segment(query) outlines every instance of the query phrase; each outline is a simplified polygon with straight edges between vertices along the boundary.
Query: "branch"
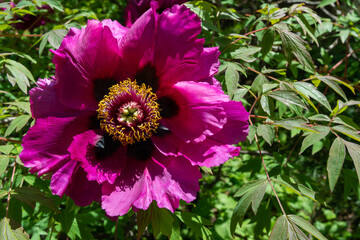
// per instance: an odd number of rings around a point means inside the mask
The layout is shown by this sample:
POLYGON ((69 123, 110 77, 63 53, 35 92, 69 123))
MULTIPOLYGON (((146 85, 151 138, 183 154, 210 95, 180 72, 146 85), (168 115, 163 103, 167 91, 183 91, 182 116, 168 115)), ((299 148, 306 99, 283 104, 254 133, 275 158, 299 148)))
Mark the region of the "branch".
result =
POLYGON ((3 141, 15 143, 20 143, 21 145, 22 141, 15 140, 6 138, 4 137, 0 137, 0 141, 3 141))

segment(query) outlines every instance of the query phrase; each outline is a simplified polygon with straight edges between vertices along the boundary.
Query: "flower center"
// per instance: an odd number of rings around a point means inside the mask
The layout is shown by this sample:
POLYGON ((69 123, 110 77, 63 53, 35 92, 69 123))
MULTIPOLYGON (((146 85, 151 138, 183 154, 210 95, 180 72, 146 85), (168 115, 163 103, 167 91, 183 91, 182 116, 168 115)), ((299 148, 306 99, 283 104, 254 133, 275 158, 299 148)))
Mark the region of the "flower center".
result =
POLYGON ((117 120, 122 123, 128 126, 129 127, 136 125, 136 123, 137 123, 142 120, 144 115, 140 105, 136 102, 133 101, 126 103, 121 106, 120 106, 118 115, 117 120))
POLYGON ((136 81, 132 81, 128 79, 109 88, 109 94, 104 97, 99 103, 98 113, 98 117, 100 120, 100 127, 115 139, 120 141, 123 145, 132 144, 136 142, 144 141, 153 135, 159 124, 160 114, 159 106, 157 102, 157 96, 153 93, 151 88, 143 84, 141 86, 137 85, 136 81))

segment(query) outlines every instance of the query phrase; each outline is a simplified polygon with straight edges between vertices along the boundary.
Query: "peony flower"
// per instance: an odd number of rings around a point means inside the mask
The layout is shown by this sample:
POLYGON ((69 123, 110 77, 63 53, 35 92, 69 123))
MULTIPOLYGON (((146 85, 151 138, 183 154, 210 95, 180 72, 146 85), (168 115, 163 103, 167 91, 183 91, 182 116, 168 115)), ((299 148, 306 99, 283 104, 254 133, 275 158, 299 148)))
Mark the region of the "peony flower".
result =
POLYGON ((194 200, 199 189, 198 181, 202 176, 197 166, 217 166, 238 155, 241 148, 233 145, 246 139, 248 128, 248 114, 240 102, 231 101, 214 77, 219 65, 217 47, 203 48, 204 40, 197 38, 201 30, 200 19, 185 6, 176 5, 160 14, 153 8, 142 15, 131 28, 122 27, 117 21, 106 20, 102 21, 90 20, 85 28, 80 30, 72 28, 62 42, 59 49, 53 50, 56 73, 52 79, 39 79, 37 87, 30 91, 31 112, 36 121, 23 139, 23 150, 20 157, 25 166, 31 168, 29 172, 41 175, 51 173, 51 188, 53 193, 61 196, 66 193, 79 205, 84 206, 98 200, 109 216, 125 215, 130 209, 147 209, 154 200, 158 206, 173 211, 178 208, 180 199, 189 202, 194 200))
POLYGON ((160 13, 166 9, 171 7, 176 4, 181 4, 187 2, 187 0, 134 0, 130 0, 129 2, 128 0, 128 5, 125 9, 124 12, 125 24, 127 27, 131 27, 134 22, 144 13, 150 8, 152 3, 155 10, 156 8, 158 13, 160 13))

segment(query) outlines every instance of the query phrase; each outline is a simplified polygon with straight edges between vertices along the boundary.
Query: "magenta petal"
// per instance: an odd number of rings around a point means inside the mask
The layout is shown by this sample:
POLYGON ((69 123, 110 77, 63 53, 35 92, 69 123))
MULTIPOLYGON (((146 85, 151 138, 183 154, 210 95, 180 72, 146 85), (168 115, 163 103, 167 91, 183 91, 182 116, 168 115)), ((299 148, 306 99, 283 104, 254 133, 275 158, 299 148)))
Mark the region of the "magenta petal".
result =
POLYGON ((53 193, 62 197, 66 190, 77 167, 78 167, 79 163, 75 161, 70 160, 65 164, 52 175, 51 182, 50 186, 53 193))
POLYGON ((226 122, 226 114, 222 106, 222 103, 229 100, 228 96, 223 93, 219 88, 210 85, 206 83, 184 82, 180 82, 169 88, 166 92, 160 93, 162 97, 163 95, 175 100, 180 109, 177 115, 170 118, 165 118, 161 120, 161 123, 177 136, 186 141, 194 140, 199 141, 205 140, 206 136, 210 136, 220 131, 226 122))
POLYGON ((194 165, 210 167, 218 166, 224 163, 229 160, 229 159, 239 155, 240 151, 240 147, 237 147, 229 144, 225 145, 220 145, 215 141, 211 139, 211 137, 200 143, 196 144, 192 143, 192 144, 188 143, 181 146, 181 153, 194 165))
MULTIPOLYGON (((138 6, 135 6, 130 4, 125 8, 124 13, 125 24, 127 27, 131 27, 136 20, 140 17, 140 14, 138 10, 138 6)), ((150 3, 149 6, 147 7, 150 7, 150 3)), ((150 2, 149 0, 147 1, 150 2)))
POLYGON ((184 6, 175 5, 170 10, 166 10, 159 16, 154 51, 154 58, 153 63, 158 72, 158 75, 160 79, 160 87, 164 87, 173 84, 178 81, 183 80, 182 77, 185 72, 191 72, 195 70, 203 50, 204 40, 197 38, 201 31, 201 22, 197 15, 184 6))
POLYGON ((54 87, 55 83, 55 79, 54 78, 50 79, 39 79, 37 82, 38 87, 31 89, 29 93, 32 113, 32 115, 35 119, 40 118, 51 116, 59 117, 74 116, 78 115, 78 111, 75 111, 66 107, 61 103, 56 95, 54 87))
POLYGON ((177 137, 173 134, 167 134, 163 136, 152 136, 151 138, 154 145, 163 155, 170 156, 181 156, 182 154, 180 151, 180 146, 185 143, 184 142, 183 140, 177 137))
POLYGON ((151 7, 150 5, 156 6, 156 9, 161 11, 162 10, 169 8, 174 5, 177 4, 181 4, 187 1, 188 0, 160 0, 156 1, 146 0, 131 0, 129 1, 128 2, 128 6, 125 8, 124 13, 125 24, 127 27, 131 27, 134 22, 145 12, 151 7))
POLYGON ((211 138, 215 140, 224 144, 236 144, 242 141, 245 141, 248 134, 249 128, 248 117, 249 119, 249 114, 245 109, 241 102, 231 101, 229 102, 224 102, 222 105, 226 113, 227 121, 222 130, 211 138))
POLYGON ((76 204, 80 206, 85 206, 89 205, 94 201, 100 202, 101 198, 101 185, 99 184, 95 181, 88 181, 86 177, 86 174, 81 167, 79 167, 74 174, 68 187, 65 193, 66 194, 74 200, 75 204, 76 204))
POLYGON ((81 162, 81 166, 87 174, 87 179, 91 181, 96 181, 100 183, 107 181, 112 184, 115 180, 120 174, 122 169, 126 164, 126 148, 122 146, 116 152, 109 156, 103 159, 97 159, 95 153, 95 147, 98 142, 102 138, 104 133, 100 130, 90 130, 83 133, 79 134, 75 136, 73 141, 68 149, 72 160, 76 160, 81 162))
POLYGON ((75 117, 62 118, 50 117, 37 119, 35 125, 31 127, 23 139, 23 145, 22 143, 23 150, 20 155, 21 160, 25 166, 31 168, 30 173, 38 172, 39 175, 49 172, 55 171, 68 161, 69 157, 67 149, 71 142, 73 135, 82 131, 86 128, 88 116, 82 116, 77 118, 75 117))
POLYGON ((120 44, 121 52, 124 66, 123 68, 124 76, 129 77, 133 77, 136 73, 141 67, 149 62, 152 58, 153 52, 152 48, 154 43, 156 30, 155 13, 151 8, 141 16, 134 24, 125 35, 122 40, 120 44))
POLYGON ((129 29, 126 27, 122 26, 119 22, 110 20, 111 19, 106 19, 101 22, 104 26, 110 27, 109 28, 113 35, 117 40, 119 42, 129 29))
POLYGON ((104 184, 103 189, 102 206, 109 216, 123 215, 127 213, 131 206, 133 206, 138 209, 147 209, 153 200, 157 201, 158 206, 162 208, 166 208, 172 211, 179 206, 179 198, 189 202, 194 200, 199 189, 198 179, 200 179, 201 175, 197 167, 192 166, 188 161, 181 157, 166 157, 158 152, 154 154, 153 160, 149 160, 146 164, 142 163, 136 167, 132 166, 126 169, 119 179, 114 185, 104 184))
MULTIPOLYGON (((157 203, 160 208, 166 208, 173 212, 178 208, 180 199, 190 202, 196 198, 196 194, 199 190, 199 185, 198 181, 202 176, 198 168, 193 166, 186 161, 183 157, 167 157, 161 154, 154 154, 154 161, 159 165, 154 165, 154 170, 160 166, 163 168, 163 174, 157 176, 153 182, 153 189, 152 193, 157 203)), ((149 167, 149 172, 152 173, 152 171, 149 167)), ((134 206, 140 208, 140 207, 134 204, 134 206)))
POLYGON ((59 99, 61 101, 69 107, 80 109, 89 109, 96 110, 97 106, 97 102, 94 97, 94 80, 103 80, 116 78, 117 72, 121 64, 120 54, 118 44, 118 39, 115 36, 120 37, 125 33, 124 28, 117 29, 120 25, 106 20, 103 24, 96 20, 91 20, 86 27, 77 33, 72 33, 65 37, 59 49, 54 51, 54 57, 53 61, 56 66, 56 77, 57 81, 56 88, 59 99), (116 33, 114 37, 113 31, 116 33), (70 89, 68 86, 72 86, 70 89))
POLYGON ((181 76, 183 81, 188 81, 190 78, 193 81, 206 82, 216 86, 221 89, 222 87, 219 81, 218 81, 213 77, 218 71, 218 69, 220 65, 220 63, 218 59, 220 54, 220 52, 217 47, 214 47, 210 48, 204 48, 204 50, 201 55, 196 66, 193 71, 184 71, 182 75, 181 76))

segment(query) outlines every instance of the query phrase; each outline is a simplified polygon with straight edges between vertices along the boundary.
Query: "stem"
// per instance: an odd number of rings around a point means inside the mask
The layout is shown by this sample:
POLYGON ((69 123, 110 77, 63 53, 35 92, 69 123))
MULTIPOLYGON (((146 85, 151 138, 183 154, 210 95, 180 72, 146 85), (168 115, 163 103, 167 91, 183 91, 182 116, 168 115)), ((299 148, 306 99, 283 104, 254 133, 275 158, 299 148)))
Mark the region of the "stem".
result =
POLYGON ((349 53, 342 59, 338 62, 329 70, 328 74, 330 74, 342 64, 343 62, 344 61, 353 54, 359 51, 360 51, 360 48, 357 49, 349 53))
MULTIPOLYGON (((256 133, 255 135, 255 139, 259 152, 259 154, 261 158, 262 162, 267 178, 268 181, 277 200, 282 212, 285 216, 287 216, 285 211, 277 194, 271 181, 271 179, 268 173, 264 160, 261 150, 256 133)), ((254 125, 253 124, 250 117, 249 116, 249 121, 250 125, 254 125)), ((253 105, 254 107, 254 104, 253 105)))
POLYGON ((6 218, 8 217, 9 205, 11 192, 14 179, 16 167, 16 162, 14 162, 13 170, 11 179, 10 186, 8 194, 7 202, 6 213, 6 218))
MULTIPOLYGON (((258 71, 250 67, 243 65, 241 66, 243 66, 249 70, 254 72, 258 74, 262 74, 261 72, 258 71)), ((280 82, 282 81, 274 77, 267 75, 264 74, 263 75, 275 81, 280 82)))
POLYGON ((258 118, 262 119, 266 119, 269 117, 264 116, 254 115, 250 115, 251 118, 258 118))
MULTIPOLYGON (((252 111, 255 106, 255 105, 257 102, 259 98, 256 98, 249 111, 249 115, 250 115, 252 111)), ((253 125, 250 118, 249 116, 249 120, 251 123, 251 125, 253 125)))
POLYGON ((344 76, 344 81, 348 80, 347 79, 347 75, 348 61, 349 47, 349 43, 350 37, 347 38, 346 49, 345 63, 344 76))
MULTIPOLYGON (((233 41, 222 50, 222 52, 224 52, 229 49, 232 45, 241 40, 243 38, 239 38, 233 41)), ((269 26, 256 30, 246 33, 244 36, 248 36, 249 35, 260 31, 265 30, 271 27, 272 26, 269 26)))
POLYGON ((41 34, 20 34, 22 35, 16 34, 1 34, 0 37, 40 37, 44 35, 41 34))
POLYGON ((117 240, 118 224, 119 218, 117 218, 116 222, 115 235, 114 240, 117 240))
POLYGON ((0 137, 0 141, 3 141, 15 143, 20 143, 21 145, 22 141, 14 140, 2 137, 0 137))
POLYGON ((265 164, 261 150, 258 140, 256 133, 255 135, 255 141, 256 141, 259 152, 262 162, 267 178, 268 181, 270 185, 277 200, 283 214, 286 216, 286 213, 276 192, 272 183, 265 164))

